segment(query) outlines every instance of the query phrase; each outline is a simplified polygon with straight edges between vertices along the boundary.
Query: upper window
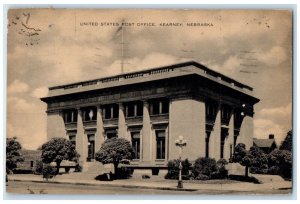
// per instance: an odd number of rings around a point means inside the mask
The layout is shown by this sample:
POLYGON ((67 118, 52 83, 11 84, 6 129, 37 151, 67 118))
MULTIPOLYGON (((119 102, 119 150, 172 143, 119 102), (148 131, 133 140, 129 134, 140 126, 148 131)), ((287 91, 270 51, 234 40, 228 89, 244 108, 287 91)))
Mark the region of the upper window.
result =
POLYGON ((103 106, 103 115, 104 119, 113 119, 118 118, 119 114, 119 108, 118 104, 109 104, 111 105, 107 105, 103 106))
POLYGON ((163 98, 161 99, 157 99, 151 100, 149 101, 150 109, 150 113, 151 115, 168 114, 169 112, 169 99, 163 98))
POLYGON ((139 101, 135 101, 137 102, 131 102, 127 103, 123 106, 125 106, 125 113, 126 117, 138 117, 143 115, 143 102, 139 101))
POLYGON ((65 110, 63 113, 64 122, 67 123, 77 122, 77 110, 65 110))
POLYGON ((95 107, 87 107, 89 108, 85 108, 82 110, 83 116, 83 121, 89 121, 96 120, 97 118, 97 108, 95 107))

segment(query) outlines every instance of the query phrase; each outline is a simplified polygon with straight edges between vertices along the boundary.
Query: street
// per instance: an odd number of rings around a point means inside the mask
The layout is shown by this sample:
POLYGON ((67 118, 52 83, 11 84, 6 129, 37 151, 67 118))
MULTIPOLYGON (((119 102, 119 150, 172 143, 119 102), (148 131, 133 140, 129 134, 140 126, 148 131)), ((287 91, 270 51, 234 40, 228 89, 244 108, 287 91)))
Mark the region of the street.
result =
MULTIPOLYGON (((233 191, 207 190, 189 191, 163 190, 156 189, 136 188, 115 187, 109 186, 85 185, 73 184, 68 184, 46 183, 27 182, 19 181, 9 181, 6 190, 7 193, 22 194, 77 194, 112 195, 166 195, 205 195, 228 194, 235 194, 244 195, 249 194, 249 192, 233 191)), ((283 189, 279 190, 273 190, 269 192, 264 192, 264 194, 286 194, 290 193, 290 189, 283 189)), ((250 194, 262 194, 262 192, 257 191, 250 194)))

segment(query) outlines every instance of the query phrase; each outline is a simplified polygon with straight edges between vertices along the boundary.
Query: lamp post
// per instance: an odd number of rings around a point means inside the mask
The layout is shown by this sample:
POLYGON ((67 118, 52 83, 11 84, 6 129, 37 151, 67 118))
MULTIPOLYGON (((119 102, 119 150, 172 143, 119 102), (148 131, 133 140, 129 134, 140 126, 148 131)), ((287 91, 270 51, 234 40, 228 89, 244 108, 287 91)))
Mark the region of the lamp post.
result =
POLYGON ((183 136, 179 136, 179 138, 175 141, 175 145, 179 147, 179 178, 177 188, 183 188, 182 177, 182 167, 181 156, 183 147, 186 146, 187 143, 186 140, 183 139, 183 136))

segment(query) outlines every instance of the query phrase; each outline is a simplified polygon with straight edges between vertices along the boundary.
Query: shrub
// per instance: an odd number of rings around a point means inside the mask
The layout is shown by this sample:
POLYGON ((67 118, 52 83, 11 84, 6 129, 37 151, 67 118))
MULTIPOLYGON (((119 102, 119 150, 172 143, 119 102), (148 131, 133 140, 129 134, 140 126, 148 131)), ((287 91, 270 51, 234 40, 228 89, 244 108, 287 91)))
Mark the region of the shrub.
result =
POLYGON ((278 171, 278 174, 285 179, 291 179, 292 175, 292 154, 290 151, 286 150, 281 150, 275 149, 275 150, 271 152, 268 156, 269 166, 273 167, 273 166, 277 167, 278 171))
POLYGON ((45 164, 42 171, 43 177, 44 178, 48 181, 49 178, 53 178, 54 175, 56 175, 56 171, 57 171, 55 167, 54 169, 51 165, 47 164, 46 166, 45 164))
POLYGON ((258 179, 254 177, 249 177, 248 175, 248 177, 240 175, 229 175, 229 179, 232 180, 240 181, 249 182, 257 184, 261 184, 260 183, 258 179))
POLYGON ((271 166, 268 170, 268 174, 277 175, 279 174, 280 170, 278 166, 271 166))
POLYGON ((35 161, 36 165, 35 163, 34 174, 42 175, 41 174, 43 173, 43 163, 41 159, 39 159, 35 161))
POLYGON ((200 175, 205 175, 209 177, 207 178, 211 178, 211 174, 214 172, 217 172, 217 164, 215 160, 216 159, 201 157, 197 159, 196 159, 194 164, 192 168, 192 174, 195 179, 200 175))
MULTIPOLYGON (((179 159, 174 159, 176 160, 170 160, 168 163, 168 172, 165 177, 167 179, 178 179, 179 177, 179 159)), ((187 180, 189 179, 189 169, 191 166, 191 164, 188 159, 186 159, 182 161, 182 179, 187 180)))
POLYGON ((203 174, 198 174, 200 175, 196 175, 198 176, 193 179, 197 180, 209 180, 209 177, 208 176, 203 174))
POLYGON ((132 169, 127 167, 120 167, 122 168, 117 168, 117 171, 115 173, 115 179, 127 179, 131 177, 133 172, 132 173, 132 169))
POLYGON ((227 171, 226 166, 228 163, 226 159, 219 159, 217 162, 217 175, 214 171, 212 177, 216 179, 223 179, 228 177, 228 169, 227 171))
POLYGON ((75 172, 82 172, 83 168, 79 163, 77 163, 75 168, 75 172))

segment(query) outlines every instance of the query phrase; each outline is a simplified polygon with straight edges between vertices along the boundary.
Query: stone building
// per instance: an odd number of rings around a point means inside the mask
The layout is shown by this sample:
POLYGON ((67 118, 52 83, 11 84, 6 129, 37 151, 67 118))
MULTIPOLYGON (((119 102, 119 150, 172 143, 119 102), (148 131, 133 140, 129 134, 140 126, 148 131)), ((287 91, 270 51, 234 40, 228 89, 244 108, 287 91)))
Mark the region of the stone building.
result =
POLYGON ((235 145, 241 142, 248 148, 253 145, 253 118, 254 114, 253 107, 259 100, 253 96, 253 89, 248 86, 193 61, 181 63, 140 71, 64 85, 50 87, 48 96, 40 99, 47 104, 47 131, 48 139, 55 137, 64 137, 71 140, 80 154, 80 162, 93 161, 95 152, 99 149, 104 140, 114 137, 122 137, 131 141, 135 154, 132 164, 138 166, 166 166, 168 160, 178 158, 178 149, 175 145, 175 140, 182 134, 188 145, 184 148, 182 157, 192 161, 201 156, 211 157, 217 159, 222 158, 229 159, 235 145))

